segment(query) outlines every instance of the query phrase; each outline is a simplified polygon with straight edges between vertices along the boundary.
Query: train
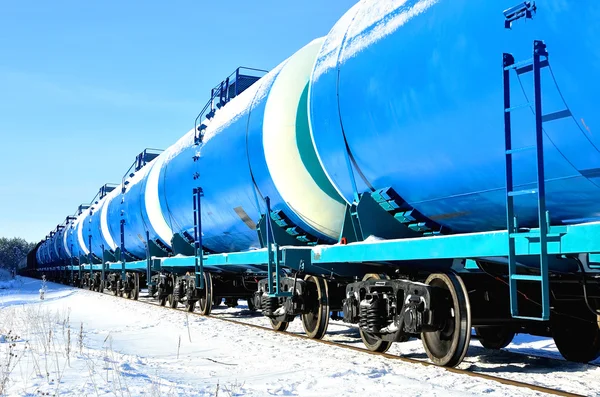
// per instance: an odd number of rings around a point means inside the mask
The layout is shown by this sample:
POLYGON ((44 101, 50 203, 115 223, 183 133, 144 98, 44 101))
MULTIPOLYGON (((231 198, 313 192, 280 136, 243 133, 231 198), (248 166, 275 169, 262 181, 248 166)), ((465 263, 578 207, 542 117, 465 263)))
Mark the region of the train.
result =
POLYGON ((119 184, 104 184, 97 195, 47 235, 29 255, 25 274, 136 299, 143 288, 162 304, 207 314, 222 301, 233 308, 241 298, 269 319, 274 329, 282 331, 299 317, 308 338, 323 338, 331 319, 357 325, 363 342, 369 350, 384 352, 393 344, 419 337, 429 359, 438 366, 458 366, 465 357, 473 332, 485 348, 502 349, 519 333, 552 337, 565 360, 588 363, 600 356, 600 143, 598 102, 600 61, 596 47, 598 3, 591 1, 360 0, 325 35, 309 43, 270 71, 240 68, 214 87, 191 129, 167 150, 142 150, 119 184))

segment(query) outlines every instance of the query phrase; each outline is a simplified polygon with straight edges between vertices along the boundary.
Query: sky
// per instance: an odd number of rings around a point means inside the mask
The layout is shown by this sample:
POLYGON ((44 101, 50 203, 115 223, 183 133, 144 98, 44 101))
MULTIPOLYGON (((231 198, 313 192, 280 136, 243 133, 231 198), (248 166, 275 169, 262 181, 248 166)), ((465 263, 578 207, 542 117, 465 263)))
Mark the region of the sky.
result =
POLYGON ((257 0, 200 1, 118 0, 89 1, 73 0, 0 0, 0 236, 24 238, 29 241, 39 241, 83 203, 90 202, 104 183, 118 183, 137 155, 146 147, 165 149, 193 127, 195 117, 210 97, 210 88, 219 83, 239 66, 271 69, 313 39, 326 35, 333 25, 358 0, 305 0, 301 1, 257 0))

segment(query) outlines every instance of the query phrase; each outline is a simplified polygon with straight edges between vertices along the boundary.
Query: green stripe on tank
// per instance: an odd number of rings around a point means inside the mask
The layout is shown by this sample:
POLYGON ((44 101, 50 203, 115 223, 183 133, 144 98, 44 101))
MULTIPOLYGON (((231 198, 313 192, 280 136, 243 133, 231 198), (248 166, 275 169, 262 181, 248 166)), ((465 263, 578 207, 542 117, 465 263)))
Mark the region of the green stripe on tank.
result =
POLYGON ((340 203, 344 203, 324 172, 321 165, 314 148, 310 133, 308 118, 308 92, 309 86, 307 82, 299 101, 296 117, 296 140, 301 159, 305 167, 321 190, 327 194, 331 198, 340 203))

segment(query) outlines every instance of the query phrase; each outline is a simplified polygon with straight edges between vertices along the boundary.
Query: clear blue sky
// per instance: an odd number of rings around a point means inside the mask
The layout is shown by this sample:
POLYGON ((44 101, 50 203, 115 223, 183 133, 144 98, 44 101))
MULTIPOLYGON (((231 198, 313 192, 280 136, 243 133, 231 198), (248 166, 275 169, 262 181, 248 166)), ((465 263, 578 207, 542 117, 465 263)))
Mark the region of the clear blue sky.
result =
POLYGON ((166 148, 192 127, 195 116, 208 99, 210 88, 218 83, 239 65, 270 69, 314 38, 325 35, 333 25, 357 0, 319 0, 285 1, 278 0, 178 1, 107 0, 94 2, 77 0, 34 1, 4 0, 0 9, 0 236, 19 236, 31 241, 38 241, 82 203, 90 201, 103 183, 119 181, 138 153, 146 147, 166 148))

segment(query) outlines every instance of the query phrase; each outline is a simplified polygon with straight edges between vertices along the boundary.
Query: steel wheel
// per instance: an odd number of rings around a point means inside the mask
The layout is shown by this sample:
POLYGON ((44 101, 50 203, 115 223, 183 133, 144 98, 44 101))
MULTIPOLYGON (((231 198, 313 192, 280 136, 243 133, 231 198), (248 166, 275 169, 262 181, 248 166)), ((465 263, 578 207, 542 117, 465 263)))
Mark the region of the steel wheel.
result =
POLYGON ((225 305, 230 308, 234 308, 238 306, 238 299, 236 298, 225 298, 225 305))
POLYGON ((172 308, 177 308, 178 306, 178 302, 175 298, 173 294, 169 294, 168 297, 169 306, 172 308))
MULTIPOLYGON (((437 365, 453 367, 458 365, 463 359, 469 346, 471 331, 471 324, 470 305, 467 291, 460 277, 454 274, 439 274, 432 274, 426 279, 426 284, 436 287, 444 289, 449 292, 446 297, 448 317, 444 327, 441 331, 429 332, 425 332, 420 335, 427 354, 433 363, 437 365)), ((442 307, 436 310, 444 310, 442 307)))
POLYGON ((216 307, 221 306, 223 299, 222 297, 214 296, 213 295, 213 300, 212 301, 213 305, 211 306, 216 307))
POLYGON ((595 322, 586 322, 573 319, 568 322, 562 322, 553 326, 552 333, 557 349, 566 360, 576 362, 586 363, 594 360, 600 356, 600 330, 599 325, 595 322))
POLYGON ((205 286, 204 290, 201 290, 201 296, 199 300, 198 300, 200 312, 203 315, 208 315, 211 313, 213 301, 212 290, 213 285, 212 284, 212 278, 211 274, 207 272, 203 272, 204 282, 204 286, 205 286))
POLYGON ((194 312, 197 300, 187 300, 185 306, 186 310, 189 312, 194 312))
POLYGON ((272 327, 275 331, 279 331, 282 332, 286 330, 288 328, 289 322, 281 321, 277 321, 271 318, 270 319, 270 320, 272 327))
MULTIPOLYGON (((359 332, 362 340, 367 349, 371 351, 380 352, 386 352, 391 346, 393 342, 382 340, 371 334, 366 332, 359 328, 359 332)), ((367 274, 363 277, 363 281, 374 279, 378 280, 381 279, 389 279, 388 275, 371 273, 367 274)))
POLYGON ((371 351, 384 353, 384 352, 388 351, 392 344, 392 342, 379 339, 369 333, 363 331, 359 328, 359 332, 362 340, 367 349, 371 351))
POLYGON ((168 297, 164 296, 160 298, 159 302, 160 306, 166 306, 167 298, 168 297))
POLYGON ((301 315, 302 323, 305 332, 309 338, 318 339, 322 339, 327 330, 329 319, 329 314, 328 289, 326 281, 319 277, 307 275, 304 280, 308 283, 314 284, 311 294, 315 301, 313 302, 314 308, 311 312, 301 315))
POLYGON ((248 309, 249 311, 254 312, 256 311, 256 307, 254 303, 253 297, 251 297, 247 299, 247 303, 248 309))
POLYGON ((491 326, 489 327, 475 327, 476 334, 479 338, 479 342, 481 343, 483 347, 496 350, 501 349, 509 345, 512 341, 516 333, 509 328, 505 326, 491 326))
POLYGON ((134 278, 134 283, 133 298, 134 300, 138 300, 139 298, 140 285, 139 278, 140 280, 140 275, 137 273, 135 273, 134 278))

